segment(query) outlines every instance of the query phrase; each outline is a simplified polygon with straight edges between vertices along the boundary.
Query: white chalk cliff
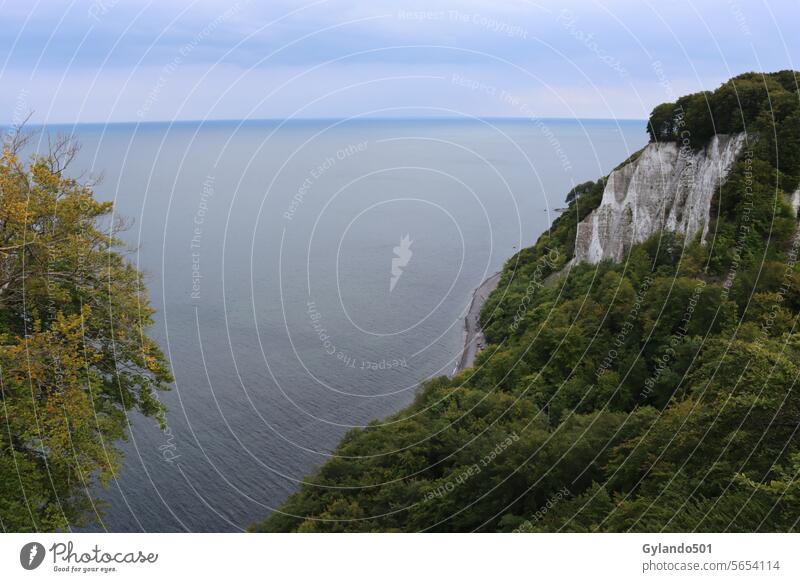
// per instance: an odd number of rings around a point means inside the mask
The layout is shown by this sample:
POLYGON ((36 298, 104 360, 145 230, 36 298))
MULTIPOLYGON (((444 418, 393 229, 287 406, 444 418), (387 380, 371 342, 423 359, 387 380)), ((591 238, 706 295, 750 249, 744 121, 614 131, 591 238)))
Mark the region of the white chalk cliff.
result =
POLYGON ((691 239, 702 230, 703 241, 707 233, 712 198, 743 148, 746 136, 742 134, 714 136, 702 150, 693 151, 673 142, 649 143, 637 158, 615 170, 608 177, 601 204, 578 225, 574 261, 596 263, 605 259, 622 260, 632 244, 641 243, 659 230, 673 231, 691 239))
POLYGON ((798 187, 796 191, 791 195, 790 200, 791 205, 797 218, 800 219, 800 187, 798 187))

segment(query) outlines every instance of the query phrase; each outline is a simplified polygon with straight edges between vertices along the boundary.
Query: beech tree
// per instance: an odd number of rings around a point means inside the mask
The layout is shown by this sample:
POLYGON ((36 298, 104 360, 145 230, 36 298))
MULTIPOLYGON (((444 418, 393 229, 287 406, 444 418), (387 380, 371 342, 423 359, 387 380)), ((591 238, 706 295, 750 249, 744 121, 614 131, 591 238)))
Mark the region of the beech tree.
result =
POLYGON ((95 200, 91 184, 68 176, 66 170, 78 150, 67 138, 54 141, 46 154, 20 159, 25 138, 19 133, 4 146, 0 160, 0 423, 0 525, 4 531, 51 531, 88 523, 99 511, 92 494, 97 482, 104 484, 119 470, 121 454, 115 443, 127 436, 128 411, 135 410, 164 424, 164 408, 155 393, 168 388, 171 378, 163 353, 145 331, 152 325, 154 310, 150 307, 141 273, 125 258, 126 250, 118 236, 125 223, 112 216, 112 203, 95 200))

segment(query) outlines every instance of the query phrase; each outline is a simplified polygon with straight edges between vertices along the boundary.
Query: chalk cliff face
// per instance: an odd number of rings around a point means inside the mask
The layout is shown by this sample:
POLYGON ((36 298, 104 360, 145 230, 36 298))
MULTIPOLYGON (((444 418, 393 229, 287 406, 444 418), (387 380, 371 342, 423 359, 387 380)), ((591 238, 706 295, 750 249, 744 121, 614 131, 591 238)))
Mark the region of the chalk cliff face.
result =
POLYGON ((604 259, 622 260, 630 246, 643 241, 661 229, 679 233, 690 239, 702 230, 703 240, 707 233, 712 197, 722 181, 726 178, 745 142, 745 134, 714 136, 703 150, 693 151, 673 142, 649 143, 637 158, 611 173, 605 187, 601 204, 578 225, 574 261, 596 263, 604 259))

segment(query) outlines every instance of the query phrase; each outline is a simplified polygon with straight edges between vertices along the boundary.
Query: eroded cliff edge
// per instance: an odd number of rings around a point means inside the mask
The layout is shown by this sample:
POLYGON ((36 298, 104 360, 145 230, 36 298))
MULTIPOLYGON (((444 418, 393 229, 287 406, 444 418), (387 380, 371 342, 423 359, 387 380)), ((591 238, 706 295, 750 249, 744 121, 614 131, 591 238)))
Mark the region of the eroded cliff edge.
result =
POLYGON ((622 260, 631 245, 642 242, 657 232, 667 230, 683 235, 688 241, 701 231, 704 240, 707 232, 714 193, 727 176, 745 144, 746 134, 715 135, 704 148, 697 150, 672 142, 650 143, 631 161, 614 170, 609 176, 604 189, 601 204, 578 224, 575 246, 575 262, 597 263, 605 259, 622 260))

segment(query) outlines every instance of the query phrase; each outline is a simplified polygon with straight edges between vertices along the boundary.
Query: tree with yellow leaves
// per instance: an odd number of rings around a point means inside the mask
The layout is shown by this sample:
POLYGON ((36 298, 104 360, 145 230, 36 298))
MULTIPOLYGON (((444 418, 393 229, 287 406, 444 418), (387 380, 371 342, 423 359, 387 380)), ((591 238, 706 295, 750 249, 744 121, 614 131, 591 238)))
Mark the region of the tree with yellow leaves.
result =
POLYGON ((121 455, 114 443, 127 436, 128 411, 137 410, 163 424, 165 412, 156 391, 167 389, 171 378, 163 353, 146 332, 154 319, 140 272, 127 261, 118 232, 125 225, 111 217, 112 204, 95 200, 91 185, 70 177, 64 172, 78 150, 68 139, 58 139, 45 155, 34 155, 24 162, 19 158, 25 138, 20 133, 3 148, 0 164, 0 527, 5 531, 53 531, 87 523, 98 514, 98 502, 92 498, 95 482, 106 483, 119 470, 121 455))

